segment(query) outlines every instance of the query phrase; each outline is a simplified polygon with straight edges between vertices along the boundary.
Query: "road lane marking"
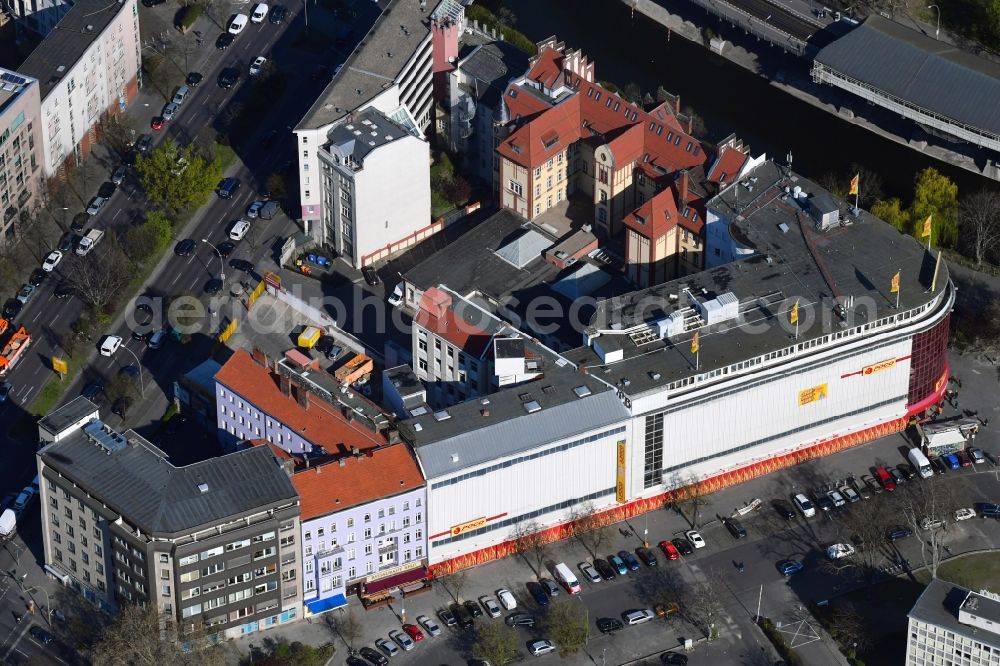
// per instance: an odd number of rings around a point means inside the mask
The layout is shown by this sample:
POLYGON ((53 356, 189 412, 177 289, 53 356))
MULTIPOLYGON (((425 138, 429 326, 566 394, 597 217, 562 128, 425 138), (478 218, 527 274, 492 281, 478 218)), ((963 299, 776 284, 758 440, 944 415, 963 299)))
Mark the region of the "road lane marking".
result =
POLYGON ((116 212, 112 219, 113 221, 121 214, 122 210, 120 207, 116 212))

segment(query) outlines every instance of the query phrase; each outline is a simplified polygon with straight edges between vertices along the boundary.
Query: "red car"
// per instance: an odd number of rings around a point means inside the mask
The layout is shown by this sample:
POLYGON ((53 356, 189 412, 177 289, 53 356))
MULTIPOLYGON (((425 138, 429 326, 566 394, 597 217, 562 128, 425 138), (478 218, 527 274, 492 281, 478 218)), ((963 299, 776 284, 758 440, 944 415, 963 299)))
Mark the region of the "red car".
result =
POLYGON ((965 450, 959 450, 955 452, 961 467, 967 467, 971 466, 972 462, 970 457, 965 450))
POLYGON ((424 635, 420 628, 413 624, 406 623, 408 624, 403 624, 402 628, 414 641, 418 642, 424 639, 424 635))
POLYGON ((896 487, 895 481, 890 473, 884 467, 880 467, 875 470, 876 478, 886 491, 893 491, 896 487))
POLYGON ((665 540, 659 543, 659 546, 664 553, 668 560, 676 560, 680 558, 680 553, 673 543, 667 540, 665 540))
POLYGON ((151 122, 151 128, 154 130, 161 130, 165 123, 164 119, 161 117, 154 117, 151 122))

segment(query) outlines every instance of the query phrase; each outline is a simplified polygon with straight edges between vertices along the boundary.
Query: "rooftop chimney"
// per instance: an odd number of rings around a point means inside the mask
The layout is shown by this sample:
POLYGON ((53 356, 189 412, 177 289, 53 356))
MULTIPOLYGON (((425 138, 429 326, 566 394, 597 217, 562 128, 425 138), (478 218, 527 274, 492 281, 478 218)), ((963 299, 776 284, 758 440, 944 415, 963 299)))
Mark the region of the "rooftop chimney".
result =
POLYGON ((344 458, 340 458, 338 462, 340 467, 345 467, 346 465, 346 459, 344 458))
POLYGON ((675 112, 678 116, 681 112, 681 99, 679 94, 678 94, 675 99, 675 112))
POLYGON ((297 385, 294 386, 295 391, 296 399, 299 405, 304 409, 308 409, 308 405, 309 401, 308 396, 308 391, 304 387, 297 385))
POLYGON ((679 203, 687 205, 689 193, 689 176, 687 170, 681 171, 677 183, 677 187, 679 203))
POLYGON ((356 457, 359 456, 360 450, 359 452, 359 448, 356 446, 351 446, 351 454, 356 457))
POLYGON ((291 384, 288 378, 283 375, 279 375, 279 387, 283 395, 287 397, 291 397, 291 384))

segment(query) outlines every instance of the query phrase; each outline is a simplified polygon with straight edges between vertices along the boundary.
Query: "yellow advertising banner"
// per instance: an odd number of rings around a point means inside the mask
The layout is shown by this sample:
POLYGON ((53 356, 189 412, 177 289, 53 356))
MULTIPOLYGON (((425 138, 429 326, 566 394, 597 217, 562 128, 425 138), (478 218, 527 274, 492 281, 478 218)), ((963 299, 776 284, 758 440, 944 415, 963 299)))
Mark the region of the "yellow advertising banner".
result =
POLYGON ((617 442, 617 450, 616 491, 616 501, 621 504, 626 503, 626 463, 627 459, 626 450, 626 443, 624 439, 617 442))
POLYGON ((802 406, 827 398, 827 393, 828 385, 825 383, 800 391, 799 396, 799 405, 802 406))
POLYGON ((875 373, 893 368, 896 362, 895 358, 892 358, 867 366, 862 369, 862 375, 867 376, 875 373))
POLYGON ((51 361, 52 365, 54 371, 61 374, 66 374, 68 371, 68 364, 66 360, 60 357, 52 357, 51 361))
POLYGON ((452 536, 457 536, 463 533, 483 527, 487 521, 487 517, 481 517, 452 527, 450 531, 452 536))

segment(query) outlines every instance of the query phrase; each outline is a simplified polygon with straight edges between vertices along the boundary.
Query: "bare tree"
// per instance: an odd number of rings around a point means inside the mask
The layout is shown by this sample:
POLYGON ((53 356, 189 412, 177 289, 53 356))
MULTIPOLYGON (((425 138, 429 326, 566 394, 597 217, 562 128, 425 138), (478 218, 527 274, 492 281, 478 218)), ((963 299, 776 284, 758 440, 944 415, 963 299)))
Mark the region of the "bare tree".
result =
POLYGON ((109 304, 118 296, 131 279, 131 265, 112 234, 105 243, 110 247, 100 260, 95 257, 79 257, 74 255, 68 268, 64 273, 68 281, 81 298, 99 313, 104 311, 109 304))
POLYGON ((707 503, 707 498, 710 493, 706 492, 701 482, 692 475, 689 475, 685 478, 678 477, 674 483, 680 487, 673 491, 673 499, 675 507, 688 522, 693 530, 698 528, 700 511, 707 503), (690 517, 686 516, 684 511, 685 507, 690 511, 690 517))
POLYGON ((349 650, 353 653, 354 649, 354 644, 363 634, 363 626, 354 613, 349 607, 346 611, 338 615, 327 615, 326 620, 328 625, 333 631, 337 633, 347 646, 349 650))
POLYGON ((521 555, 533 570, 538 578, 542 577, 543 568, 547 554, 546 549, 546 543, 543 537, 541 525, 534 521, 524 521, 516 525, 512 531, 511 537, 514 543, 514 552, 521 555))
POLYGON ((946 540, 955 510, 961 506, 961 490, 956 490, 957 484, 947 482, 941 477, 936 475, 919 483, 908 483, 896 490, 896 500, 904 517, 919 539, 921 546, 921 558, 932 577, 937 577, 937 571, 946 547, 946 540))
POLYGON ((859 651, 864 651, 870 643, 870 628, 865 625, 863 620, 853 607, 841 605, 832 612, 827 622, 828 627, 831 637, 839 643, 851 659, 859 651))
POLYGON ((883 554, 880 550, 880 546, 884 541, 886 531, 890 525, 890 518, 891 514, 882 504, 874 500, 861 501, 850 504, 842 514, 841 523, 848 532, 853 535, 853 539, 858 547, 858 551, 855 557, 863 566, 868 575, 874 572, 883 559, 883 554))
POLYGON ((55 248, 61 233, 58 226, 49 214, 39 209, 32 214, 32 222, 25 226, 22 237, 22 247, 29 252, 34 259, 41 262, 48 253, 55 248))
MULTIPOLYGON (((103 629, 91 652, 91 663, 95 666, 212 666, 233 662, 227 647, 205 645, 196 650, 183 651, 180 641, 176 640, 169 622, 157 614, 156 609, 151 605, 144 607, 129 604, 123 606, 114 620, 103 629)), ((198 641, 202 636, 199 632, 184 635, 185 642, 198 641)))
POLYGON ((1000 193, 983 189, 960 201, 960 238, 963 249, 975 259, 977 265, 981 265, 984 259, 995 254, 1000 243, 1000 193))
POLYGON ((588 501, 577 507, 573 513, 573 518, 576 528, 576 536, 593 557, 597 558, 597 553, 610 542, 610 531, 603 518, 599 516, 593 503, 588 501))
POLYGON ((457 603, 462 599, 461 593, 468 581, 467 571, 463 570, 451 574, 441 579, 442 583, 457 603))
POLYGON ((704 579, 689 584, 685 591, 685 597, 681 605, 681 611, 690 621, 701 629, 709 639, 713 640, 718 637, 717 624, 723 614, 722 592, 725 586, 721 573, 716 569, 710 569, 705 572, 704 579))

